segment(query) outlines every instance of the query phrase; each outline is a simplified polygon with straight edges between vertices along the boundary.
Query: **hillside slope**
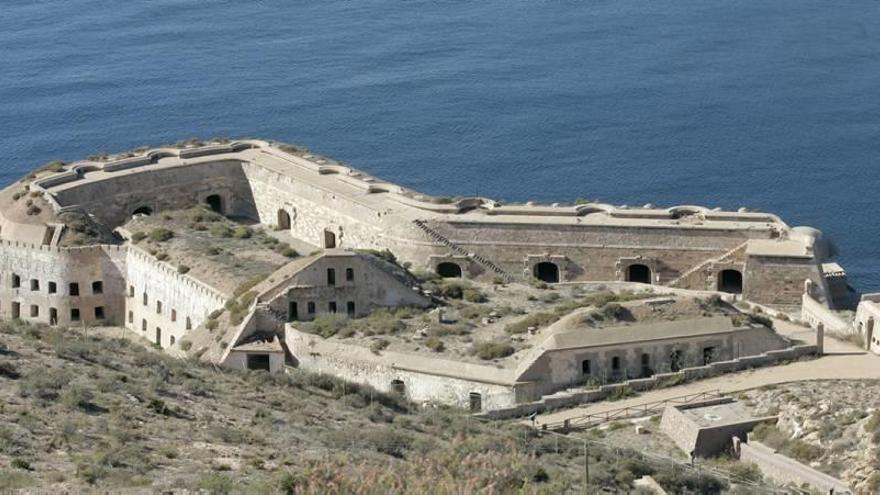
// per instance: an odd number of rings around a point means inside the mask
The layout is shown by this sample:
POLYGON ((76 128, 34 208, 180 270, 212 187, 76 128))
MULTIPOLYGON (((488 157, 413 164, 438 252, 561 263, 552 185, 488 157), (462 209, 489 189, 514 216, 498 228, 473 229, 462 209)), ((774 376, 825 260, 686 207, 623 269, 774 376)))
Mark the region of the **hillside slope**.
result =
POLYGON ((537 462, 506 440, 508 434, 521 435, 520 431, 499 431, 469 419, 459 411, 442 409, 417 411, 402 399, 323 377, 301 373, 275 376, 225 371, 191 361, 176 360, 138 342, 96 335, 100 330, 57 329, 0 322, 0 490, 23 488, 51 490, 127 489, 149 491, 202 488, 214 492, 312 492, 363 493, 414 492, 508 492, 523 488, 528 492, 565 492, 578 477, 577 462, 560 457, 550 462, 537 462))

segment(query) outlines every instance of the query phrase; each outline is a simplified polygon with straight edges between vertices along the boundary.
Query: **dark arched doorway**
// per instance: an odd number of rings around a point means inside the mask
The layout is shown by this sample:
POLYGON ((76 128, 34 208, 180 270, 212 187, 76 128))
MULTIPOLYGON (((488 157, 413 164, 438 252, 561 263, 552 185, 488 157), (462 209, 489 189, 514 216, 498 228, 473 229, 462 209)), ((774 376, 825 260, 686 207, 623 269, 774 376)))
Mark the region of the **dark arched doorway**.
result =
POLYGON ((731 269, 727 269, 720 272, 718 276, 718 290, 722 292, 741 294, 743 291, 743 277, 740 271, 731 269))
POLYGON ((648 266, 641 264, 633 264, 628 267, 627 272, 627 281, 651 284, 651 270, 648 266))
POLYGON ((443 262, 438 264, 436 270, 437 274, 444 278, 462 278, 462 272, 461 268, 458 264, 450 262, 443 262))
POLYGON ((151 207, 145 206, 141 206, 137 208, 132 212, 132 216, 137 215, 144 215, 148 216, 152 214, 153 211, 151 207))
POLYGON ((206 196, 205 202, 209 207, 213 211, 217 213, 223 214, 223 201, 221 196, 216 194, 206 196))
POLYGON ((332 231, 325 229, 324 232, 324 248, 329 249, 336 248, 336 235, 332 231))
POLYGON ((549 283, 555 283, 559 282, 559 269, 556 264, 549 262, 542 262, 535 265, 534 272, 534 276, 540 280, 549 283))
POLYGON ((290 230, 291 226, 291 220, 290 216, 288 212, 280 208, 277 213, 277 225, 280 230, 290 230))

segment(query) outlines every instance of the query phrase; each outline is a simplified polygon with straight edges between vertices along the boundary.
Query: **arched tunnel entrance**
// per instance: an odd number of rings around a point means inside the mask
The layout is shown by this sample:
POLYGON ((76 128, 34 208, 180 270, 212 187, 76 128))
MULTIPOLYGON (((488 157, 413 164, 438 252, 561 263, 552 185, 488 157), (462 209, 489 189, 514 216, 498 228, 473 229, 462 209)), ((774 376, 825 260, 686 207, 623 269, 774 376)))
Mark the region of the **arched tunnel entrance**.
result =
POLYGON ((534 270, 534 276, 539 280, 549 283, 559 283, 559 268, 555 263, 547 262, 541 262, 536 264, 534 270))
POLYGON ((223 202, 222 198, 219 194, 214 194, 206 197, 205 202, 210 208, 213 211, 220 214, 224 214, 223 202))
POLYGON ((727 269, 720 272, 718 276, 718 291, 736 294, 741 294, 743 291, 743 277, 740 271, 732 269, 727 269))
POLYGON ((652 276, 651 269, 647 266, 642 264, 633 264, 628 267, 627 272, 627 281, 631 282, 635 282, 649 284, 653 283, 651 280, 652 276))
POLYGON ((461 268, 458 264, 450 262, 443 262, 438 264, 436 270, 437 274, 444 278, 462 278, 462 272, 461 268))

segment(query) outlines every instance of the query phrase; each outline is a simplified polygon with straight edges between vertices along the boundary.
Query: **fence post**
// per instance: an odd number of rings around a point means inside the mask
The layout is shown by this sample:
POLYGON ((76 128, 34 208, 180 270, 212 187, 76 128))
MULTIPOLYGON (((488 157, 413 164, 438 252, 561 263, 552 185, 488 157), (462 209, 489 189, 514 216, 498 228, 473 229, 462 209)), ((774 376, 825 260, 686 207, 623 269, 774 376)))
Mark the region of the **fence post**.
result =
POLYGON ((584 492, 585 494, 589 493, 590 476, 589 463, 589 453, 587 443, 585 439, 583 444, 584 458, 584 492))

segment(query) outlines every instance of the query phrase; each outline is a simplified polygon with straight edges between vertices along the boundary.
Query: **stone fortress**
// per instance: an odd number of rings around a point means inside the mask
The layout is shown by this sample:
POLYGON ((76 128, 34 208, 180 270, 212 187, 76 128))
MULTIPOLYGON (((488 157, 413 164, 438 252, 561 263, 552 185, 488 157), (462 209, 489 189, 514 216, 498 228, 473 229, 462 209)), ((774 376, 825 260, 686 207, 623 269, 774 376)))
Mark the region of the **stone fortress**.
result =
POLYGON ((647 370, 690 345, 732 370, 746 365, 750 355, 760 363, 792 358, 816 350, 784 341, 764 327, 710 315, 681 322, 629 326, 625 332, 598 335, 570 332, 570 327, 535 335, 521 360, 510 366, 473 363, 394 352, 378 352, 299 331, 296 324, 330 312, 361 318, 377 307, 433 307, 437 300, 407 270, 360 250, 390 251, 405 267, 486 284, 525 284, 539 282, 560 287, 581 284, 632 290, 652 289, 659 296, 713 295, 791 312, 804 311, 804 320, 830 330, 864 333, 868 344, 880 349, 870 312, 880 315, 879 297, 867 296, 859 311, 859 323, 842 322, 833 310, 853 305, 844 270, 832 261, 834 246, 820 231, 807 227, 790 227, 775 215, 746 211, 730 212, 696 206, 630 207, 593 203, 564 205, 506 204, 484 197, 444 198, 426 196, 293 146, 251 139, 143 150, 123 156, 103 157, 44 169, 0 191, 0 316, 56 325, 122 325, 178 355, 187 354, 180 344, 186 338, 202 358, 235 367, 280 370, 284 365, 301 367, 404 393, 416 400, 434 400, 482 410, 502 409, 541 400, 600 368, 630 377, 652 375, 647 370), (190 208, 201 203, 227 217, 273 227, 274 233, 317 248, 312 254, 291 260, 254 287, 243 322, 221 324, 222 347, 206 328, 235 296, 227 289, 174 268, 134 243, 124 225, 134 217, 190 208))

